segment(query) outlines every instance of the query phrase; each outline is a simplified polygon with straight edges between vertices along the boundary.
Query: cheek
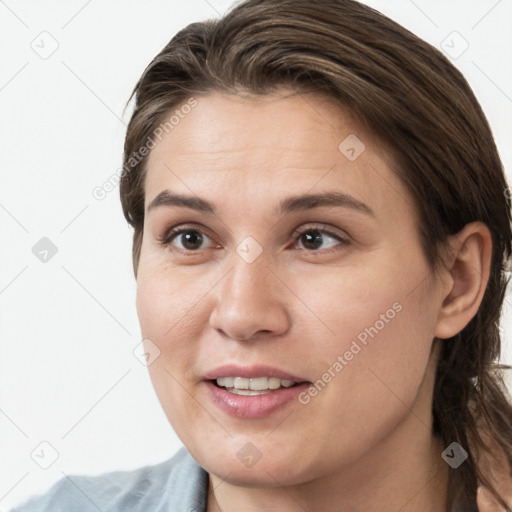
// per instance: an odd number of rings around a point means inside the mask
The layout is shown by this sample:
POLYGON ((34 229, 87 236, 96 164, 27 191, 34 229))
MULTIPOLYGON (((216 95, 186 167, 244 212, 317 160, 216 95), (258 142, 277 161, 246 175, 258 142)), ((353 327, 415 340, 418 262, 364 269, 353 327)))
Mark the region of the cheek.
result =
POLYGON ((437 300, 436 293, 429 280, 425 278, 430 272, 426 264, 410 259, 410 263, 392 262, 388 265, 380 264, 378 272, 354 272, 339 279, 331 279, 329 286, 329 296, 338 298, 329 302, 323 294, 316 294, 317 309, 325 312, 323 319, 335 333, 317 344, 310 357, 317 362, 315 370, 319 379, 316 393, 319 398, 310 397, 333 430, 343 425, 349 432, 357 432, 364 425, 373 425, 374 433, 366 432, 371 436, 377 436, 392 428, 415 402, 427 368, 435 328, 437 300))
POLYGON ((137 282, 136 306, 143 336, 157 340, 162 344, 179 342, 181 337, 175 335, 184 329, 190 332, 201 328, 197 315, 202 298, 215 284, 215 280, 205 275, 201 275, 191 267, 177 269, 165 264, 153 264, 148 257, 148 261, 141 261, 137 282))
POLYGON ((136 303, 142 337, 146 340, 151 340, 148 345, 157 346, 158 355, 148 367, 151 380, 159 400, 173 428, 183 439, 191 421, 201 422, 200 413, 192 406, 196 403, 191 399, 195 391, 186 377, 186 368, 192 368, 197 357, 197 346, 189 341, 200 336, 200 326, 194 309, 204 292, 193 286, 176 271, 155 269, 149 269, 146 262, 140 266, 137 282, 136 303))
POLYGON ((328 268, 306 273, 294 282, 293 287, 298 297, 304 297, 308 307, 300 317, 295 318, 301 329, 310 329, 321 330, 323 334, 316 345, 316 349, 330 353, 349 348, 352 341, 356 340, 363 346, 370 345, 370 340, 387 339, 387 344, 408 345, 411 337, 430 335, 433 331, 435 304, 433 292, 429 289, 426 277, 431 273, 429 269, 419 256, 416 261, 411 257, 406 261, 400 261, 399 255, 388 255, 381 253, 357 265, 336 269, 328 268))
POLYGON ((137 283, 136 306, 142 337, 158 348, 158 356, 148 368, 155 388, 161 400, 169 401, 179 399, 180 395, 179 390, 183 380, 183 369, 190 368, 197 356, 197 346, 189 341, 194 338, 199 339, 202 326, 197 313, 202 296, 208 289, 207 283, 202 285, 194 284, 182 272, 163 267, 150 267, 147 261, 141 261, 137 283))
POLYGON ((312 336, 318 338, 313 347, 305 347, 315 365, 315 373, 320 376, 330 369, 338 375, 342 373, 349 379, 353 390, 363 393, 368 386, 369 380, 376 380, 381 374, 387 383, 406 391, 419 386, 428 360, 435 329, 437 301, 436 292, 429 278, 431 271, 419 252, 416 258, 412 254, 402 260, 399 254, 381 254, 372 256, 372 263, 364 262, 351 268, 325 269, 323 277, 320 272, 296 282, 297 296, 307 297, 309 323, 305 323, 305 316, 298 320, 301 331, 310 334, 305 337, 311 341, 312 336), (336 368, 332 368, 337 361, 336 368))

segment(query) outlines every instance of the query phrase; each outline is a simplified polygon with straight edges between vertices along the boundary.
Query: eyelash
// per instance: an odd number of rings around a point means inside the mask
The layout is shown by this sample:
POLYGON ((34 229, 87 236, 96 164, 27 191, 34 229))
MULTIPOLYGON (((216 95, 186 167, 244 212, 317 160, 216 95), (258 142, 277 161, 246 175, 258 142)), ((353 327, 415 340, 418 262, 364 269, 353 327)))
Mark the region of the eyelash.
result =
MULTIPOLYGON (((295 230, 292 234, 295 242, 298 242, 301 236, 308 232, 317 231, 330 237, 338 241, 341 245, 341 247, 338 245, 329 249, 310 250, 306 249, 300 249, 311 253, 326 254, 341 250, 350 244, 350 241, 348 237, 343 237, 333 232, 321 224, 315 224, 305 228, 295 230)), ((207 236, 210 240, 214 241, 212 237, 202 231, 200 227, 192 225, 184 225, 167 230, 159 241, 164 247, 168 247, 180 234, 195 231, 207 236)), ((189 250, 179 248, 175 248, 176 251, 192 255, 202 252, 205 249, 189 250)))

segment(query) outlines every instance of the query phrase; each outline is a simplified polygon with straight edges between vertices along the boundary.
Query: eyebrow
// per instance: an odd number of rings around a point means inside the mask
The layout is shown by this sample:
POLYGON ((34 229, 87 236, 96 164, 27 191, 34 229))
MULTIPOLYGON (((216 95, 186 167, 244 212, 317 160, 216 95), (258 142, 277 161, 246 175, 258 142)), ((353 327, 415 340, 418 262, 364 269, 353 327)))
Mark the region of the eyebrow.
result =
MULTIPOLYGON (((294 211, 300 211, 307 210, 319 207, 342 207, 351 209, 360 213, 375 217, 373 210, 366 204, 347 194, 340 192, 327 192, 323 193, 291 196, 281 201, 277 210, 277 213, 285 214, 294 211)), ((160 193, 152 200, 147 209, 148 213, 152 210, 161 207, 170 207, 170 206, 193 209, 205 213, 215 215, 217 214, 217 208, 212 204, 207 201, 196 196, 189 196, 173 193, 169 190, 165 190, 160 193)))

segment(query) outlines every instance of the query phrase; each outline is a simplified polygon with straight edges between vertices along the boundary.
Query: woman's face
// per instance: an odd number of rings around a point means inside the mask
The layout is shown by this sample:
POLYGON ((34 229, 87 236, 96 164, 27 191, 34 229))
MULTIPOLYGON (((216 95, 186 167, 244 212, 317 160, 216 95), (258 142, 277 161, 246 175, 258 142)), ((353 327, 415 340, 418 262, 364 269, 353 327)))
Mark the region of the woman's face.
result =
POLYGON ((391 169, 391 156, 335 103, 317 95, 242 97, 214 94, 197 98, 197 104, 152 150, 148 161, 145 194, 146 215, 137 281, 137 307, 143 337, 150 357, 149 373, 164 410, 183 443, 206 470, 233 483, 263 485, 304 483, 378 456, 387 463, 407 448, 404 443, 428 437, 434 365, 428 363, 443 293, 426 261, 420 243, 418 222, 411 196, 391 169))

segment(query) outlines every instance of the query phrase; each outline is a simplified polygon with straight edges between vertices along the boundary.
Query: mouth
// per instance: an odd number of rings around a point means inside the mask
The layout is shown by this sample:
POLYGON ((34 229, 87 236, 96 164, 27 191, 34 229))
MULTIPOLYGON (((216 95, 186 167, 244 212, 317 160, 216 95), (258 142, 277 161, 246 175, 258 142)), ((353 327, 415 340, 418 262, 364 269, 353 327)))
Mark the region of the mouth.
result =
POLYGON ((216 387, 221 388, 232 394, 244 396, 255 396, 269 394, 281 389, 287 389, 297 385, 298 383, 292 380, 286 379, 281 379, 277 377, 260 377, 250 378, 235 376, 237 377, 220 377, 211 381, 216 387))
POLYGON ((310 386, 310 382, 277 368, 265 365, 247 367, 232 364, 218 368, 207 373, 203 377, 210 400, 225 413, 238 418, 251 419, 263 418, 271 415, 285 407, 293 407, 299 394, 310 386))

